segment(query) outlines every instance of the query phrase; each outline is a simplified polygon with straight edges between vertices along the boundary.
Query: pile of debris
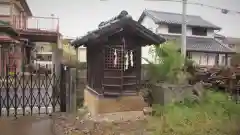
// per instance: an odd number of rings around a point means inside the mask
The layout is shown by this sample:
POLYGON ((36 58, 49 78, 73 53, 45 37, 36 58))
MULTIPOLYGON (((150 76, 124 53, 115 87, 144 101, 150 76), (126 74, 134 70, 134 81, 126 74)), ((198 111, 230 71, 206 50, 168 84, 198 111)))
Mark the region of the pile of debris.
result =
POLYGON ((231 93, 235 93, 239 90, 240 86, 240 68, 238 67, 211 67, 213 68, 198 69, 195 78, 197 79, 195 80, 206 82, 204 83, 209 83, 213 86, 212 87, 217 89, 218 90, 224 90, 231 93))

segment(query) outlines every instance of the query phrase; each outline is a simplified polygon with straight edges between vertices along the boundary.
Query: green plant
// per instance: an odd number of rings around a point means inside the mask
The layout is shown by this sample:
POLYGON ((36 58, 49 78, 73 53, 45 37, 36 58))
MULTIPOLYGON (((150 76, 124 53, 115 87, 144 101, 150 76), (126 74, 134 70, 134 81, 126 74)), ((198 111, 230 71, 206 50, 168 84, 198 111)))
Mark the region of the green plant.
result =
POLYGON ((179 50, 176 44, 176 42, 171 41, 170 43, 170 41, 160 45, 155 45, 151 47, 149 53, 151 57, 152 55, 152 59, 142 58, 148 63, 147 68, 147 75, 151 83, 167 82, 172 83, 180 83, 181 80, 186 80, 183 78, 187 78, 188 76, 184 69, 184 65, 185 61, 184 57, 182 56, 178 50, 179 50))
POLYGON ((198 77, 196 73, 199 71, 197 71, 198 67, 193 60, 187 59, 186 57, 185 61, 184 68, 187 73, 189 73, 189 77, 188 80, 189 78, 189 83, 192 84, 196 83, 197 81, 198 83, 198 77))
POLYGON ((148 129, 152 131, 157 135, 161 134, 162 135, 238 135, 240 130, 239 127, 240 121, 240 104, 237 104, 227 98, 229 96, 222 93, 208 90, 205 99, 198 103, 186 99, 186 101, 179 103, 174 103, 164 106, 157 105, 153 106, 153 110, 155 110, 155 115, 149 119, 149 124, 148 129))

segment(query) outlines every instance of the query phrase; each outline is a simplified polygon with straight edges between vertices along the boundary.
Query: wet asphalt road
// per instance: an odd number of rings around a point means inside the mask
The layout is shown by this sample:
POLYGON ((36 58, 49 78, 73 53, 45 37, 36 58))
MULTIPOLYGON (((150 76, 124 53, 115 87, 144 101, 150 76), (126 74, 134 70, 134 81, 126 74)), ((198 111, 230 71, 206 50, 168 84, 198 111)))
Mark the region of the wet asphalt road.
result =
POLYGON ((13 118, 1 118, 0 121, 0 135, 56 135, 53 133, 52 124, 52 119, 48 116, 44 115, 46 116, 39 117, 41 116, 27 116, 21 117, 17 119, 13 118))

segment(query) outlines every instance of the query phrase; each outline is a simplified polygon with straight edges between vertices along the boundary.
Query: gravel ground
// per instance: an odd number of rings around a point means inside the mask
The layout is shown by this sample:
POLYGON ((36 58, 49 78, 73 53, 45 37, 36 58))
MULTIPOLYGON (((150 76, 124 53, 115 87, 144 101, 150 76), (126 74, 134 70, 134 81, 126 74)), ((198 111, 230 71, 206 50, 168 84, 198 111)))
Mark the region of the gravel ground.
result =
POLYGON ((91 115, 87 113, 88 114, 73 115, 59 114, 61 115, 54 116, 54 124, 55 130, 57 135, 149 135, 149 133, 147 133, 145 129, 147 122, 146 118, 143 114, 142 112, 118 112, 116 113, 111 113, 99 115, 95 117, 91 117, 91 115))

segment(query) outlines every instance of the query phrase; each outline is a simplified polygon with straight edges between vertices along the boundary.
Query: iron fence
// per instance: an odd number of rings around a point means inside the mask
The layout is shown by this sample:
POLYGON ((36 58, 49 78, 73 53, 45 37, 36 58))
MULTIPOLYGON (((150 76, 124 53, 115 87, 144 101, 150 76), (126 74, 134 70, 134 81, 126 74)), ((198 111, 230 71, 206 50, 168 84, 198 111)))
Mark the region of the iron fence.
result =
POLYGON ((14 67, 15 71, 9 70, 9 65, 6 68, 6 75, 0 77, 0 116, 4 116, 4 115, 8 116, 13 115, 13 116, 22 115, 42 114, 43 113, 47 114, 53 112, 60 111, 61 104, 64 104, 63 95, 60 95, 64 85, 62 81, 61 74, 57 76, 55 72, 50 74, 47 72, 43 73, 39 72, 27 72, 17 73, 14 67))

